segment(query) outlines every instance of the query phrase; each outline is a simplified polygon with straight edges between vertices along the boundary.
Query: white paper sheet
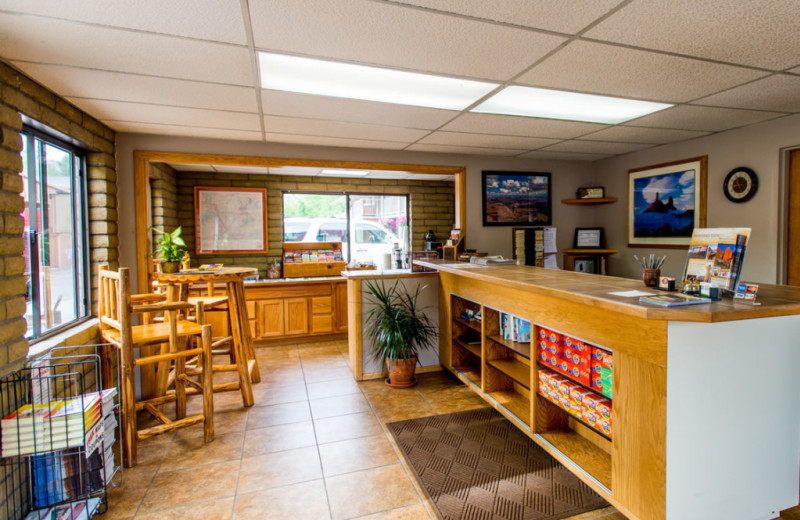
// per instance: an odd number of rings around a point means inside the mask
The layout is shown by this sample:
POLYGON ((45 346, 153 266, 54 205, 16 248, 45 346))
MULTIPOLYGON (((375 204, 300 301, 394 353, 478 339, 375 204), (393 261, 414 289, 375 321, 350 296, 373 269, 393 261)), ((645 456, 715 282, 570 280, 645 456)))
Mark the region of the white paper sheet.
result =
POLYGON ((554 269, 558 269, 557 261, 556 256, 558 255, 552 254, 550 255, 545 255, 544 258, 543 268, 554 269))
POLYGON ((634 297, 647 296, 657 294, 655 293, 636 290, 631 290, 629 291, 623 291, 611 292, 608 294, 617 296, 628 297, 634 297))
POLYGON ((556 227, 545 227, 543 231, 544 253, 557 253, 556 238, 556 227))

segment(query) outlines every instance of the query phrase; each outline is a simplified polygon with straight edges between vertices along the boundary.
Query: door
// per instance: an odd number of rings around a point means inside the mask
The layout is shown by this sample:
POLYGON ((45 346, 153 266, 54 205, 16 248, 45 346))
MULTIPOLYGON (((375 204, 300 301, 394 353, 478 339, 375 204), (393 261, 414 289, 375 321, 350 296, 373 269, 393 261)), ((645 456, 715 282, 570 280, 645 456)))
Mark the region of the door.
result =
POLYGON ((309 298, 286 298, 284 301, 284 327, 285 335, 289 335, 308 334, 309 330, 309 298))
POLYGON ((255 337, 262 338, 270 338, 284 335, 284 301, 281 299, 263 300, 257 302, 257 333, 255 337))
POLYGON ((789 169, 788 190, 789 193, 787 223, 787 285, 800 286, 800 242, 800 149, 789 152, 789 169))

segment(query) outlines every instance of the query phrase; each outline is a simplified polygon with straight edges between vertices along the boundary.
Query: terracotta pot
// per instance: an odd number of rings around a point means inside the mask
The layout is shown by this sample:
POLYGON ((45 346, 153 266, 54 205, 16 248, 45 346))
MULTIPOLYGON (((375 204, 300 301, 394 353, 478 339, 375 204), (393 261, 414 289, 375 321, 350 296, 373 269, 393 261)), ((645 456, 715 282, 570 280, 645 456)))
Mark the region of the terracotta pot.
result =
POLYGON ((180 261, 161 261, 161 271, 164 273, 175 273, 179 272, 181 263, 180 261))
POLYGON ((389 374, 389 378, 386 382, 387 385, 394 388, 407 388, 415 385, 417 381, 415 378, 415 371, 418 357, 414 356, 413 358, 403 359, 395 359, 387 358, 386 363, 389 374))

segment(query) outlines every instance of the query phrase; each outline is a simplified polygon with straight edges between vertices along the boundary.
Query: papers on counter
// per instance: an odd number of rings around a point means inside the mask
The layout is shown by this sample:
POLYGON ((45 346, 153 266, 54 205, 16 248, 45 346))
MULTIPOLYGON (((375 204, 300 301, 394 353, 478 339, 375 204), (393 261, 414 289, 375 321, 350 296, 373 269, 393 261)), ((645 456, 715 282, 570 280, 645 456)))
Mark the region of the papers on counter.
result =
POLYGON ((608 294, 612 295, 626 297, 633 297, 650 296, 656 294, 656 293, 640 291, 636 290, 632 290, 628 291, 621 291, 611 292, 608 294))

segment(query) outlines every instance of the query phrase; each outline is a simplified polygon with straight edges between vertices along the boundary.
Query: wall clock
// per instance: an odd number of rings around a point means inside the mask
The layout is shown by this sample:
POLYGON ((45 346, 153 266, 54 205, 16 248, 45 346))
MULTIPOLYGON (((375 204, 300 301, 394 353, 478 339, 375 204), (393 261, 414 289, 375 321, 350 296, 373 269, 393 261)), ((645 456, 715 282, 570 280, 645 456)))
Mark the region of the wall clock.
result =
POLYGON ((758 186, 758 181, 756 173, 751 168, 742 167, 738 167, 729 172, 724 181, 723 186, 724 194, 730 201, 738 203, 745 202, 751 199, 756 193, 758 186))

